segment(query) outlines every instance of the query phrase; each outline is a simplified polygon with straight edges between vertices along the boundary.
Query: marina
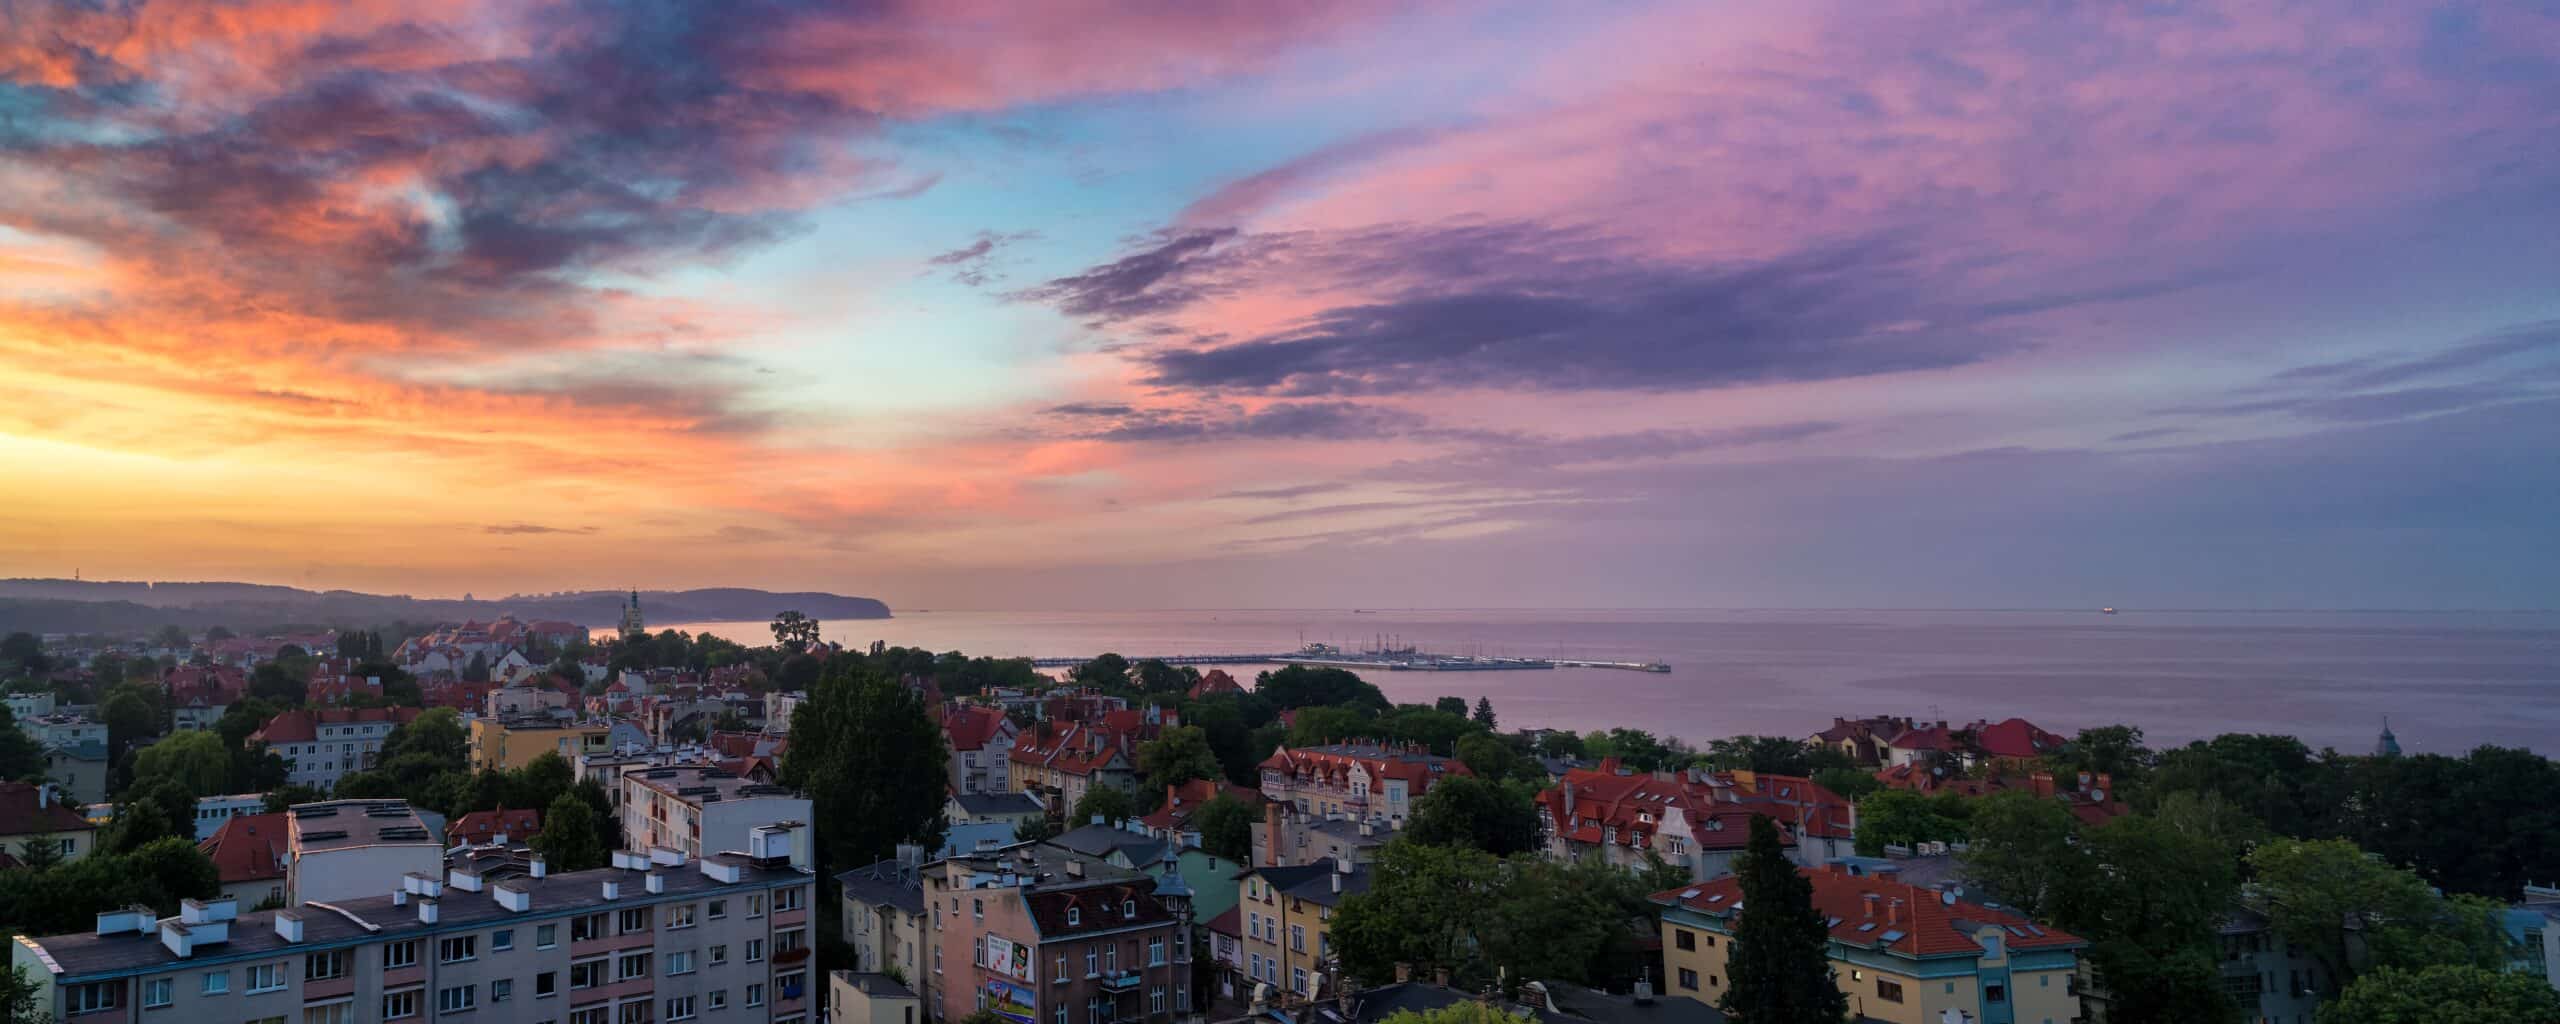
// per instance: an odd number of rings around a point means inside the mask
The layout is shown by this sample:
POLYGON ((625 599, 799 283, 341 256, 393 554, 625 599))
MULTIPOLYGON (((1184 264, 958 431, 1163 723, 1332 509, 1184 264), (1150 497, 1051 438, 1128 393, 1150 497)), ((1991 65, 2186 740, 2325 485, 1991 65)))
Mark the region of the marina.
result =
MULTIPOLYGON (((1384 639, 1368 650, 1347 650, 1328 643, 1308 642, 1296 651, 1275 653, 1207 654, 1126 657, 1131 663, 1153 660, 1179 666, 1258 664, 1300 665, 1393 671, 1495 671, 1550 670, 1561 667, 1609 669, 1655 673, 1670 673, 1670 665, 1657 661, 1608 661, 1430 653, 1384 639)), ((1073 668, 1092 659, 1088 657, 1036 657, 1029 660, 1035 668, 1073 668)))

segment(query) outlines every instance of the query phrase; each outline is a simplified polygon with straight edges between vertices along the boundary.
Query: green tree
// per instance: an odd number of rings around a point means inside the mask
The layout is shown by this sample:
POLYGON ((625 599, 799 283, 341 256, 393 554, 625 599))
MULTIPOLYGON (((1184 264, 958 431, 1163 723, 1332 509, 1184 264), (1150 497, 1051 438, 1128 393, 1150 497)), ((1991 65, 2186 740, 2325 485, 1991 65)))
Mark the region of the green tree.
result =
POLYGON ((2411 971, 2383 966, 2352 982, 2318 1013, 2319 1024, 2560 1024, 2560 993, 2534 974, 2472 966, 2438 965, 2411 971))
POLYGON ((1881 856, 1886 845, 1908 846, 1922 842, 1964 840, 1967 835, 1966 819, 1971 810, 1962 798, 1949 795, 1934 798, 1903 790, 1879 790, 1857 803, 1855 846, 1861 856, 1881 856))
POLYGON ((2091 830, 2076 844, 2049 844, 2041 831, 1999 828, 1974 840, 1975 853, 2016 841, 2017 849, 1991 853, 1998 862, 2039 856, 2052 859, 2051 867, 2038 873, 2052 880, 2044 918, 2091 942, 2085 956, 2109 995, 2109 1019, 2117 1024, 2177 1024, 2228 1019, 2231 1007, 2223 992, 2219 972, 2218 926, 2237 898, 2237 849, 2141 815, 2130 815, 2091 830))
POLYGON ((1366 892, 1350 897, 1337 909, 1330 933, 1344 970, 1365 984, 1385 984, 1393 978, 1397 964, 1405 964, 1420 972, 1463 971, 1480 978, 1485 972, 1476 968, 1486 909, 1499 897, 1502 863, 1474 848, 1420 844, 1401 838, 1382 847, 1371 867, 1371 886, 1366 892))
POLYGON ((1569 731, 1553 730, 1542 734, 1538 740, 1537 749, 1540 756, 1555 758, 1583 758, 1588 753, 1582 737, 1569 731))
POLYGON ((18 727, 13 716, 4 705, 0 705, 0 779, 23 780, 42 776, 47 770, 44 750, 33 737, 18 727))
POLYGON ((1705 757, 1710 766, 1721 771, 1746 770, 1762 773, 1809 777, 1813 772, 1812 755, 1808 744, 1801 740, 1780 736, 1746 735, 1711 741, 1705 757))
POLYGON ((819 643, 821 638, 820 622, 796 610, 788 610, 780 613, 772 621, 771 630, 777 645, 789 653, 798 654, 808 651, 819 643))
POLYGON ((5 973, 0 973, 0 1019, 15 1024, 50 1024, 57 1019, 42 999, 46 990, 37 984, 23 967, 10 966, 5 973))
POLYGON ((1480 696, 1474 707, 1471 720, 1481 728, 1490 731, 1497 728, 1497 717, 1488 697, 1480 696))
POLYGON ((1138 814, 1136 802, 1128 793, 1110 786, 1096 785, 1091 787, 1072 809, 1069 824, 1071 828, 1099 821, 1116 827, 1138 814))
POLYGON ((1320 746, 1356 737, 1379 735, 1379 730, 1374 720, 1351 707, 1309 706, 1297 710, 1294 723, 1288 726, 1286 744, 1292 747, 1320 746))
POLYGON ((1223 776, 1223 770, 1202 728, 1183 726, 1163 730, 1156 739, 1142 743, 1137 750, 1138 767, 1152 799, 1161 799, 1166 787, 1197 779, 1215 779, 1223 776))
POLYGON ((465 666, 461 674, 462 681, 473 683, 485 683, 490 681, 490 666, 485 653, 475 651, 465 666))
POLYGON ((541 830, 530 840, 531 847, 544 856, 551 871, 573 871, 604 867, 607 861, 606 847, 600 838, 598 816, 577 794, 564 792, 547 806, 541 830))
MULTIPOLYGON (((1456 713, 1418 706, 1405 706, 1394 709, 1380 719, 1378 724, 1385 737, 1397 742, 1415 744, 1434 753, 1445 756, 1452 755, 1459 738, 1480 733, 1480 729, 1462 712, 1456 713)), ((1302 719, 1307 712, 1301 711, 1302 719)))
POLYGON ((5 638, 0 638, 0 666, 25 672, 31 675, 41 675, 50 668, 50 660, 44 651, 40 638, 29 632, 20 631, 7 634, 5 638))
POLYGON ((184 652, 190 645, 190 637, 188 631, 180 626, 172 624, 163 626, 156 635, 156 643, 160 647, 184 652))
POLYGON ((1258 675, 1254 691, 1280 710, 1295 709, 1323 705, 1355 708, 1374 714, 1385 711, 1390 705, 1382 692, 1353 673, 1338 668, 1290 665, 1258 675))
POLYGON ((1753 816, 1746 848, 1735 868, 1742 901, 1727 958, 1728 989, 1718 1003, 1724 1011, 1744 1021, 1825 1024, 1847 1019, 1847 998, 1835 982, 1828 959, 1829 932, 1826 920, 1811 904, 1811 884, 1786 857, 1775 824, 1765 816, 1753 816))
POLYGON ((1446 1006, 1425 1011, 1403 1010, 1385 1017, 1380 1024, 1529 1024, 1533 1018, 1515 1014, 1486 1002, 1463 1000, 1446 1006))
POLYGON ((810 796, 821 864, 842 868, 875 862, 892 854, 899 843, 921 841, 931 845, 941 832, 948 756, 945 736, 929 715, 919 694, 875 669, 849 659, 825 673, 794 713, 779 782, 810 796))
POLYGON ((1500 783, 1463 775, 1452 775, 1441 779, 1417 802, 1406 835, 1413 842, 1438 845, 1466 845, 1499 856, 1534 850, 1538 846, 1540 826, 1536 810, 1525 792, 1509 788, 1500 783))
POLYGON ((1153 695, 1176 695, 1185 693, 1196 680, 1196 675, 1189 675, 1162 660, 1148 659, 1136 663, 1132 668, 1131 679, 1141 692, 1153 695))
POLYGON ((1251 860, 1251 832, 1260 819, 1253 807, 1234 797, 1220 793, 1194 812, 1190 824, 1201 835, 1201 847, 1211 854, 1242 864, 1251 860))
POLYGON ((2075 873, 2070 855, 2077 821, 2059 802, 2022 791, 2008 791, 1975 801, 1967 827, 1972 847, 1961 857, 1968 876, 1999 898, 2030 917, 2046 917, 2051 909, 2057 889, 2075 873))
POLYGON ((2276 833, 2301 839, 2338 835, 2340 814, 2349 802, 2340 766, 2290 736, 2227 734, 2162 753, 2147 785, 2139 791, 2150 805, 2175 792, 2214 792, 2276 833))
POLYGON ((1469 712, 1469 707, 1462 697, 1452 696, 1442 696, 1434 702, 1433 709, 1445 713, 1465 717, 1469 712))
POLYGON ((100 707, 100 716, 108 728, 108 747, 110 759, 119 759, 160 731, 160 711, 156 701, 135 688, 125 687, 112 692, 100 707))
POLYGON ((319 802, 327 799, 327 794, 312 786, 301 784, 291 784, 265 791, 262 810, 268 813, 282 813, 297 804, 319 802))
POLYGON ((217 734, 201 731, 182 731, 163 738, 135 752, 134 771, 137 777, 174 780, 197 798, 234 792, 231 784, 233 753, 225 748, 217 734))
POLYGON ((195 796, 177 779, 146 777, 123 794, 114 819, 99 835, 98 847, 107 853, 131 853, 163 839, 183 839, 191 844, 194 840, 195 796))
POLYGON ((1115 653, 1107 652, 1070 670, 1069 679, 1075 683, 1109 689, 1125 689, 1129 684, 1129 674, 1130 664, 1127 659, 1115 653))
POLYGON ((299 707, 308 701, 308 668, 276 660, 259 663, 251 673, 249 692, 252 696, 282 707, 299 707))
POLYGON ((1492 781, 1515 779, 1543 782, 1543 769, 1516 752, 1510 742, 1492 734, 1476 733, 1460 737, 1455 745, 1455 756, 1477 777, 1492 781))
POLYGON ((2253 849, 2247 859, 2275 930, 2287 941, 2303 947, 2338 979, 2353 979, 2371 963, 2355 954, 2350 935, 2360 935, 2377 954, 2387 953, 2403 967, 2424 966, 2404 958, 2429 946, 2428 932, 2456 940, 2437 952, 2467 959, 2472 948, 2463 922, 2448 920, 2448 909, 2420 877, 2382 862, 2346 841, 2277 839, 2253 849))

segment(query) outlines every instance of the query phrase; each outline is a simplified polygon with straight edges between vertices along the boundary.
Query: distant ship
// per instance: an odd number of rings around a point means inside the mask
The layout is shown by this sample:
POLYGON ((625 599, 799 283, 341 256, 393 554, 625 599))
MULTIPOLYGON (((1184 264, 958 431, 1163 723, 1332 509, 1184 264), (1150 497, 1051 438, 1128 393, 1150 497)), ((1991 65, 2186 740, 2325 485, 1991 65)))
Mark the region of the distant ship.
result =
POLYGON ((1365 609, 1360 609, 1356 608, 1352 610, 1354 614, 1376 614, 1375 610, 1365 609))
POLYGON ((2101 609, 2102 614, 2110 615, 2114 615, 2118 613, 2116 608, 2112 607, 2105 607, 2101 609))

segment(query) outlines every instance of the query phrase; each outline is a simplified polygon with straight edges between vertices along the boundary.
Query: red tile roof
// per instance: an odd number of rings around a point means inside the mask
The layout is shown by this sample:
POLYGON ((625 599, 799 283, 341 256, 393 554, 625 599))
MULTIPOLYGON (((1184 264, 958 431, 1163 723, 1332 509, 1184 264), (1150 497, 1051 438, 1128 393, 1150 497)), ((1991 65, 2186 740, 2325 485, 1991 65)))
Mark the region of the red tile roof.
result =
POLYGON ((95 827, 85 817, 58 799, 46 800, 37 785, 20 782, 0 782, 0 836, 11 836, 92 831, 95 827))
MULTIPOLYGON (((1811 904, 1829 919, 1832 940, 1854 947, 1880 949, 1915 957, 1978 953, 1983 948, 1977 937, 1983 929, 1997 928, 2005 946, 2022 949, 2068 949, 2086 944, 2079 937, 2040 925, 2007 910, 1961 900, 1950 901, 1939 892, 1886 877, 1850 874, 1838 864, 1821 869, 1798 869, 1812 884, 1811 904)), ((1657 904, 1684 908, 1729 921, 1742 902, 1739 878, 1731 877, 1657 893, 1651 899, 1657 904)))
POLYGON ((1192 780, 1167 787, 1168 799, 1159 809, 1141 819, 1146 827, 1156 830, 1177 830, 1186 826, 1190 817, 1216 796, 1225 795, 1256 808, 1262 803, 1262 796, 1259 790, 1211 780, 1192 780))
POLYGON ((1101 715, 1099 722, 1041 723, 1019 733, 1008 753, 1009 761, 1055 769, 1071 775, 1086 776, 1101 770, 1134 768, 1137 746, 1158 736, 1163 729, 1178 726, 1178 715, 1165 708, 1111 710, 1101 715))
POLYGON ((1224 694, 1240 694, 1245 692, 1242 686, 1230 675, 1219 669, 1212 669, 1202 675, 1201 679, 1189 690, 1188 697, 1193 700, 1224 694))
POLYGON ((1043 941, 1081 933, 1151 925, 1170 925, 1179 920, 1154 893, 1154 879, 1140 879, 1132 882, 1030 892, 1024 897, 1043 941), (1067 924, 1068 908, 1077 910, 1077 924, 1067 924), (1125 909, 1135 909, 1134 915, 1123 915, 1125 909))
POLYGON ((2037 727, 2023 719, 2013 717, 1995 724, 1976 721, 1970 728, 1974 730, 1976 747, 1989 757, 2028 759, 2039 758, 2060 750, 2066 741, 2064 737, 2037 727))
POLYGON ((289 813, 264 813, 239 815, 227 819, 213 836, 199 843, 199 848, 216 866, 220 882, 225 884, 285 878, 289 852, 289 813))
POLYGON ((455 819, 448 829, 446 840, 448 846, 462 844, 487 845, 503 834, 512 843, 530 839, 541 828, 540 811, 533 809, 509 809, 502 807, 496 810, 472 812, 455 819))
POLYGON ((1613 758, 1592 769, 1576 769, 1537 797, 1542 816, 1561 837, 1576 843, 1651 848, 1664 826, 1683 828, 1687 839, 1703 850, 1737 850, 1746 843, 1750 818, 1760 814, 1783 824, 1782 841, 1793 844, 1797 831, 1816 838, 1852 838, 1850 803, 1807 778, 1746 772, 1621 772, 1613 758))
POLYGON ((969 705, 950 709, 943 722, 952 751, 975 751, 985 749, 990 742, 999 738, 1011 723, 1002 709, 981 705, 969 705))
POLYGON ((421 712, 418 708, 402 707, 380 708, 360 708, 300 709, 279 713, 250 738, 268 744, 310 742, 318 739, 318 726, 389 722, 396 725, 404 725, 414 720, 421 712))
POLYGON ((1372 743, 1346 743, 1300 748, 1279 748, 1258 767, 1265 771, 1278 771, 1301 779, 1320 780, 1332 786, 1347 785, 1349 775, 1354 767, 1364 769, 1375 780, 1397 779, 1408 783, 1408 797, 1418 799, 1438 777, 1473 774, 1462 761, 1409 748, 1372 743))

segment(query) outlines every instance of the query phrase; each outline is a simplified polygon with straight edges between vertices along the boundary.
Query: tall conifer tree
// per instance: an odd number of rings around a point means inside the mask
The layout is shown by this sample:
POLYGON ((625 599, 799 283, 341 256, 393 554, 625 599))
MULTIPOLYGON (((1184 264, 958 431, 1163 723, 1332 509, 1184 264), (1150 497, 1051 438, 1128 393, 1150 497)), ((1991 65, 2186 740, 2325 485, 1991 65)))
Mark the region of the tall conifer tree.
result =
POLYGON ((1786 859, 1774 821, 1766 816, 1753 817, 1746 851, 1735 868, 1742 898, 1727 964, 1730 985, 1719 1006, 1742 1024, 1834 1024, 1847 1018, 1847 997, 1835 984, 1829 959, 1827 919, 1811 906, 1811 883, 1786 859))

